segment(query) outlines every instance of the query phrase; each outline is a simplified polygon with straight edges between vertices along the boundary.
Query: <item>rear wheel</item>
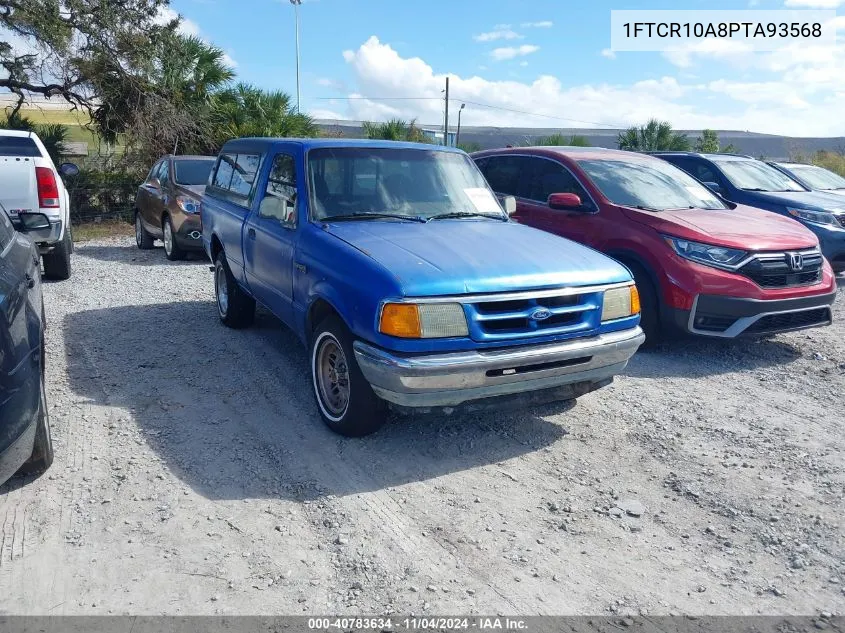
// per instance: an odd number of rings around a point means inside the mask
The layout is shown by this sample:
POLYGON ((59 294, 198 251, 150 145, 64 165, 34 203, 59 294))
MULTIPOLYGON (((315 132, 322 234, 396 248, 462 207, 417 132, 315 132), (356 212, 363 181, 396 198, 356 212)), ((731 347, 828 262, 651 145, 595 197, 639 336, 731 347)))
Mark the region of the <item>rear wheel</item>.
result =
POLYGON ((70 278, 71 274, 71 254, 73 246, 70 225, 65 230, 62 240, 54 247, 52 251, 42 256, 44 268, 44 276, 49 279, 58 280, 66 280, 70 278))
POLYGON ((315 395, 320 413, 324 421, 333 431, 348 437, 359 437, 373 433, 383 425, 386 419, 386 408, 384 402, 376 396, 357 364, 352 346, 353 339, 347 327, 338 316, 329 316, 316 327, 310 346, 312 381, 315 395))
POLYGON ((641 265, 626 263, 633 275, 640 298, 641 310, 641 320, 640 325, 646 337, 643 347, 652 347, 661 342, 664 336, 661 330, 659 303, 658 294, 650 277, 641 265))
POLYGON ((253 324, 256 304, 254 299, 246 294, 237 284, 226 262, 225 253, 221 250, 215 261, 215 292, 220 319, 226 326, 237 329, 243 328, 253 324))
POLYGON ((135 230, 136 244, 139 249, 145 250, 152 249, 154 244, 154 237, 148 233, 144 227, 141 217, 140 212, 136 210, 135 215, 135 230))
POLYGON ((168 260, 175 261, 185 259, 185 251, 180 248, 175 238, 175 232, 173 228, 171 220, 169 216, 165 216, 163 223, 163 240, 165 253, 168 260))

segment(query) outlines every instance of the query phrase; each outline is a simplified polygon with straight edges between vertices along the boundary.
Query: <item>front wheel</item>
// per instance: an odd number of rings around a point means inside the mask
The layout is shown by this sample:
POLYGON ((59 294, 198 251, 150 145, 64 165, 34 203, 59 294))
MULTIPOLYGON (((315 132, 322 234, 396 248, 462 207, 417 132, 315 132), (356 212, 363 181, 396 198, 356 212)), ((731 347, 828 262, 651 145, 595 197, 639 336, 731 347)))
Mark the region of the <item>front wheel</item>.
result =
POLYGON ((383 401, 376 396, 357 364, 352 346, 352 335, 339 317, 331 316, 322 321, 316 328, 311 340, 310 351, 312 382, 320 414, 324 421, 333 431, 348 437, 359 437, 373 433, 383 425, 386 419, 386 408, 383 401))
POLYGON ((30 458, 19 470, 19 474, 39 474, 47 470, 53 462, 54 455, 44 381, 42 376, 40 391, 40 407, 33 451, 30 458))
POLYGON ((221 320, 226 326, 237 329, 243 328, 252 324, 254 320, 256 304, 254 299, 246 294, 238 285, 229 268, 223 251, 220 251, 215 261, 215 292, 219 315, 221 320))
POLYGON ((135 234, 137 247, 142 250, 148 250, 153 248, 154 242, 153 236, 147 232, 143 225, 142 219, 139 211, 135 211, 135 234))
POLYGON ((168 260, 173 261, 181 260, 185 258, 185 253, 176 241, 175 234, 170 217, 166 216, 163 223, 163 240, 165 253, 168 260))

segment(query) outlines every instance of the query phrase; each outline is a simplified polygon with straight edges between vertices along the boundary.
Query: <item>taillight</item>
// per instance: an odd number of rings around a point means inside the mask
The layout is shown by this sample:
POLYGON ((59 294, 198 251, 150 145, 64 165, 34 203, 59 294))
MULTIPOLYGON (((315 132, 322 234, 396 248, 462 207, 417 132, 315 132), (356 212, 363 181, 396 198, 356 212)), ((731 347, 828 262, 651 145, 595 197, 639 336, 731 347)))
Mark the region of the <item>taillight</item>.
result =
POLYGON ((55 175, 50 168, 42 167, 36 167, 36 177, 38 189, 39 203, 39 208, 55 208, 60 206, 58 186, 55 175))

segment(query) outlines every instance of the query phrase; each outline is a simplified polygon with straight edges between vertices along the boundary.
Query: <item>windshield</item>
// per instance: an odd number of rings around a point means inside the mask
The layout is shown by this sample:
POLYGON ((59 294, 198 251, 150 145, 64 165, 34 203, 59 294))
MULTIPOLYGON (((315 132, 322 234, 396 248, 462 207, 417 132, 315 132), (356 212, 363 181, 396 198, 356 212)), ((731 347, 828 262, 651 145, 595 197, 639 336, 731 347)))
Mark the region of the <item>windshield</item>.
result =
POLYGON ((316 148, 308 152, 308 170, 312 216, 317 220, 343 216, 386 214, 399 216, 393 219, 426 219, 447 214, 482 214, 501 219, 505 216, 482 175, 471 159, 463 154, 434 150, 354 147, 356 148, 316 148))
POLYGON ((714 159, 727 179, 735 186, 740 189, 770 192, 805 191, 804 187, 773 167, 761 161, 753 160, 724 160, 714 159))
POLYGON ((786 168, 808 184, 812 189, 821 190, 834 190, 845 189, 845 179, 835 173, 823 168, 812 165, 791 165, 786 168))
POLYGON ((214 159, 187 159, 183 160, 174 160, 175 172, 175 180, 177 184, 186 185, 203 185, 207 184, 211 170, 214 164, 214 159))
POLYGON ((664 161, 655 159, 646 161, 612 160, 580 160, 579 165, 607 199, 617 205, 654 210, 662 210, 688 208, 725 209, 725 204, 705 187, 680 169, 664 161))

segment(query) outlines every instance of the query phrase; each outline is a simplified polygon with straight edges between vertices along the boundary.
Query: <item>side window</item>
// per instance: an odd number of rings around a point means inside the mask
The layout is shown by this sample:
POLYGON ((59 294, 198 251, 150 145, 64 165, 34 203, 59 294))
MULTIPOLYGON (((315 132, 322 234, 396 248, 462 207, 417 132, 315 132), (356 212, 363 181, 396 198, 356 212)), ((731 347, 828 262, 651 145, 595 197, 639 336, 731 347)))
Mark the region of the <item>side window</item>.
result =
POLYGON ((554 161, 541 158, 531 159, 533 166, 530 184, 531 192, 530 199, 546 203, 549 196, 554 193, 572 193, 578 195, 581 199, 583 204, 590 205, 590 198, 586 191, 571 173, 562 165, 554 161))
POLYGON ((237 157, 233 155, 224 154, 219 157, 213 181, 213 186, 228 191, 234 171, 237 157))
POLYGON ((285 154, 278 154, 274 159, 271 169, 266 190, 259 206, 259 217, 278 220, 283 226, 296 227, 297 192, 295 162, 292 156, 285 154))
POLYGON ((157 162, 152 168, 149 173, 145 181, 148 182, 155 178, 158 178, 158 172, 161 166, 161 162, 157 162))
POLYGON ((167 187, 170 183, 169 162, 168 160, 164 160, 161 165, 159 173, 159 179, 162 187, 167 187))
POLYGON ((220 154, 212 182, 212 186, 233 198, 233 201, 241 203, 250 196, 252 189, 261 160, 261 154, 220 154))
POLYGON ((529 192, 525 186, 527 172, 524 168, 529 166, 521 156, 489 156, 484 173, 491 188, 495 192, 499 194, 512 195, 519 197, 526 197, 529 192))
POLYGON ((694 177, 697 178, 694 161, 687 158, 675 157, 671 157, 668 161, 673 165, 681 169, 689 174, 694 177))
POLYGON ((714 169, 705 163, 701 162, 695 162, 694 165, 692 175, 702 182, 717 183, 719 185, 720 181, 714 169))
POLYGON ((14 237, 15 230, 5 210, 0 207, 0 252, 4 251, 14 237))

